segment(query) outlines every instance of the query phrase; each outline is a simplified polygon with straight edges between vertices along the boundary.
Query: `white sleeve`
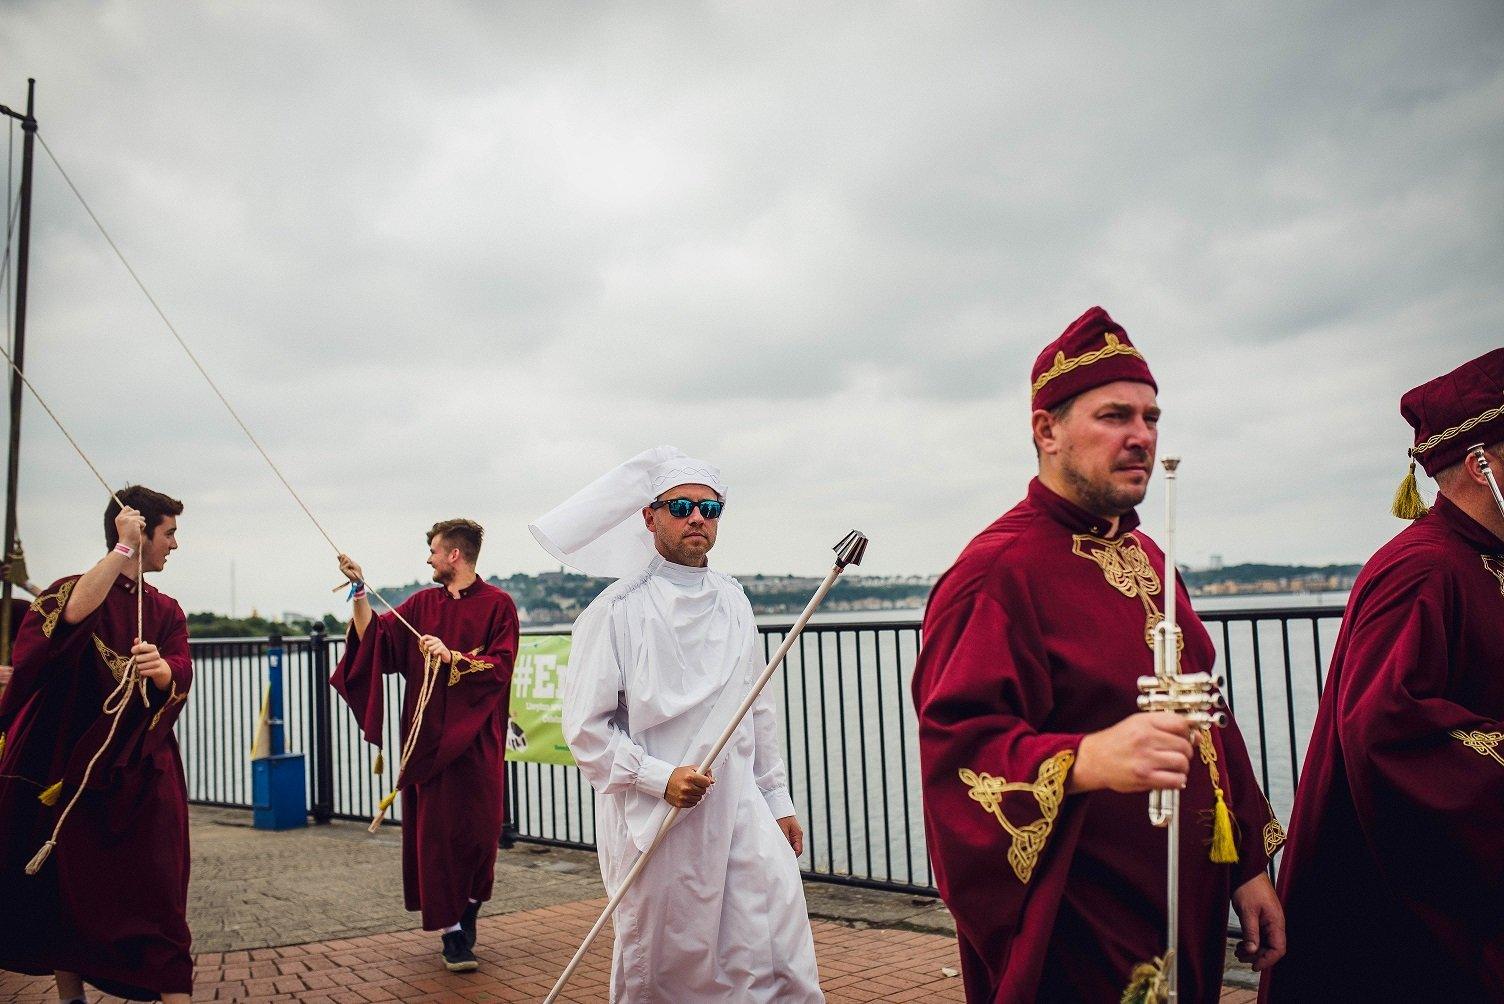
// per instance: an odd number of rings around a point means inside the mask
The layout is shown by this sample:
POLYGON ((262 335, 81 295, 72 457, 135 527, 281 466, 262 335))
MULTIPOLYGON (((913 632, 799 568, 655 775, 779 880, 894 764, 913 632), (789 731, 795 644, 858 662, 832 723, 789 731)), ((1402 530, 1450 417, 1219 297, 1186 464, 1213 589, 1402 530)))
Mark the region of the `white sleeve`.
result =
POLYGON ((779 819, 795 814, 795 807, 789 792, 786 771, 778 738, 778 718, 771 692, 771 682, 758 697, 752 712, 755 742, 753 769, 757 784, 774 818, 779 819))
POLYGON ((613 794, 634 788, 656 798, 663 797, 674 766, 650 755, 631 739, 624 695, 625 669, 609 606, 587 611, 576 622, 570 659, 563 690, 562 730, 580 771, 600 794, 613 794))

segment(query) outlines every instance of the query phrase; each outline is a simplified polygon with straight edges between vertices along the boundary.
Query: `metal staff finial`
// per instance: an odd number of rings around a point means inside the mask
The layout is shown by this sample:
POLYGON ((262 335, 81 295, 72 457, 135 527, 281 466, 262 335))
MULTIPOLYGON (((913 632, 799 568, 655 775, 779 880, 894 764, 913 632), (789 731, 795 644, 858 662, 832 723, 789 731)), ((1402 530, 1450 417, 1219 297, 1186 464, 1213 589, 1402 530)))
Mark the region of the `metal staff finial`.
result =
POLYGON ((859 530, 853 529, 833 548, 836 554, 836 564, 843 568, 849 565, 859 565, 863 558, 869 542, 869 538, 859 530))
POLYGON ((1504 495, 1501 490, 1485 448, 1485 444, 1480 443, 1469 447, 1468 451, 1477 462, 1490 488, 1494 500, 1502 518, 1504 518, 1504 495))

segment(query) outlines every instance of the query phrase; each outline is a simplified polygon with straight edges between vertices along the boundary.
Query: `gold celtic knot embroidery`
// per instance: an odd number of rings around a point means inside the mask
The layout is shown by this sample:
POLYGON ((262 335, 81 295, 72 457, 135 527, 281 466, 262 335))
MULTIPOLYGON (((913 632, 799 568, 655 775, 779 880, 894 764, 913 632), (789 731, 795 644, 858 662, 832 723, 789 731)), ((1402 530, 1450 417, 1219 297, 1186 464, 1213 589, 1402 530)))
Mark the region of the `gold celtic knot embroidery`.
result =
POLYGON ((44 615, 41 630, 45 638, 50 638, 53 632, 77 580, 69 580, 61 585, 57 592, 37 597, 31 605, 30 610, 44 615))
POLYGON ((457 684, 463 675, 494 669, 494 664, 474 657, 480 653, 480 647, 475 647, 468 653, 453 653, 448 682, 449 687, 457 684), (466 666, 461 667, 462 661, 466 666))
POLYGON ((995 817, 1012 838, 1007 858, 1019 880, 1028 883, 1049 835, 1063 798, 1065 778, 1074 760, 1074 751, 1063 750, 1041 763, 1035 782, 1009 782, 1004 778, 976 772, 963 768, 959 771, 960 780, 970 788, 968 794, 987 812, 995 817), (1033 795, 1040 813, 1040 818, 1023 826, 1016 826, 1002 810, 1003 795, 1008 792, 1026 792, 1033 795))
POLYGON ((1498 751, 1499 744, 1504 743, 1504 733, 1498 732, 1483 733, 1478 731, 1466 732, 1459 730, 1453 730, 1450 734, 1468 747, 1481 755, 1490 757, 1504 766, 1504 759, 1498 751))
MULTIPOLYGON (((1128 533, 1115 540, 1083 534, 1073 535, 1072 553, 1092 560, 1100 567, 1109 585, 1127 597, 1139 599, 1145 611, 1146 623, 1144 638, 1147 646, 1153 651, 1155 629, 1164 617, 1152 598, 1161 594, 1162 588, 1161 580, 1135 535, 1128 533)), ((1184 651, 1184 634, 1178 637, 1179 650, 1184 651)))
POLYGON ((1270 818, 1263 828, 1262 833, 1266 858, 1272 859, 1273 855, 1286 841, 1286 832, 1266 796, 1266 805, 1268 809, 1270 818))
POLYGON ((1063 351, 1058 352, 1049 370, 1040 375, 1033 383, 1031 393, 1036 395, 1050 381, 1083 366, 1089 365, 1117 355, 1130 355, 1143 359, 1142 354, 1133 346, 1123 344, 1115 333, 1106 333, 1104 347, 1070 358, 1066 358, 1063 351))
POLYGON ((97 634, 92 634, 91 638, 102 661, 117 683, 123 678, 125 666, 129 663, 129 656, 122 656, 114 652, 97 634))
POLYGON ((1484 569, 1492 575, 1499 583, 1501 595, 1504 595, 1504 561, 1488 555, 1479 555, 1484 569))

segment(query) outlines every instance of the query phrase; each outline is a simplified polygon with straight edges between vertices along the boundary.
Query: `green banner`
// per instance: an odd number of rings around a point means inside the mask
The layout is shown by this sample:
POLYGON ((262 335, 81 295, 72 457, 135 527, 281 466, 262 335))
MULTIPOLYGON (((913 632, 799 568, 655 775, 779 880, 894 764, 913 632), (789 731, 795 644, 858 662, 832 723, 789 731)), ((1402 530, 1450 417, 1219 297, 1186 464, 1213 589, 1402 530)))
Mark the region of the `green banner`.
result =
POLYGON ((512 680, 505 756, 506 760, 571 765, 574 761, 562 733, 562 680, 568 666, 572 641, 569 635, 521 636, 512 680))

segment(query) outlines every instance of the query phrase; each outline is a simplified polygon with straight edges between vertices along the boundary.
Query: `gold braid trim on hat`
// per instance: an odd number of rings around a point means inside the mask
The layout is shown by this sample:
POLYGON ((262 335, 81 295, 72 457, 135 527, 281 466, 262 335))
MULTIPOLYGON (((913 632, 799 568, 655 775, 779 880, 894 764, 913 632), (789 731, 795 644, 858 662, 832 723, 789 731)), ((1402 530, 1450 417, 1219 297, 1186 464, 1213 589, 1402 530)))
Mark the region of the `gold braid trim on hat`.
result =
POLYGON ((1468 419, 1456 426, 1443 431, 1408 450, 1408 455, 1413 458, 1439 445, 1444 442, 1470 430, 1478 425, 1492 420, 1504 415, 1504 403, 1468 419))
POLYGON ((982 809, 995 817, 1012 839, 1006 857, 1020 883, 1028 883, 1053 826, 1064 796, 1065 779, 1075 759, 1075 752, 1066 748, 1040 763, 1035 782, 1008 782, 1005 778, 961 768, 958 773, 960 780, 969 787, 968 794, 982 809), (1016 826, 1002 810, 1002 799, 1006 792, 1025 792, 1033 795, 1041 817, 1023 826, 1016 826))
POLYGON ((1035 380, 1032 386, 1031 396, 1036 395, 1047 383, 1080 367, 1090 365, 1111 357, 1122 355, 1131 355, 1143 360, 1143 356, 1135 347, 1122 343, 1116 334, 1108 333, 1104 336, 1106 344, 1101 348, 1067 359, 1062 351, 1058 352, 1050 369, 1035 380))

